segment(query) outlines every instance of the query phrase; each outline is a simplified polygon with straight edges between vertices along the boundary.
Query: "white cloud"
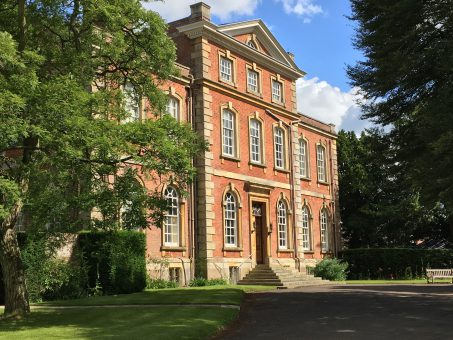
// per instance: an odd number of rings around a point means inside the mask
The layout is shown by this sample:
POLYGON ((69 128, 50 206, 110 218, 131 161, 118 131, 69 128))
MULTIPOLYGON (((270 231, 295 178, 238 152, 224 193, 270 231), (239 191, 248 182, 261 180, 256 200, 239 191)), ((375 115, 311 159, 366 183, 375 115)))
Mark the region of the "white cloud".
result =
MULTIPOLYGON (((216 16, 223 21, 230 20, 233 15, 253 15, 257 7, 261 0, 202 0, 207 4, 211 6, 211 14, 216 16)), ((190 5, 196 3, 200 2, 200 0, 165 0, 163 1, 159 1, 143 2, 143 6, 146 8, 157 12, 168 22, 180 19, 190 15, 190 5)))
POLYGON ((313 16, 323 13, 323 9, 320 5, 316 4, 316 0, 274 0, 277 2, 282 3, 284 11, 288 14, 295 14, 303 18, 303 23, 310 23, 313 16))
POLYGON ((348 92, 343 92, 337 87, 331 85, 325 81, 321 81, 316 77, 309 79, 299 79, 296 84, 297 92, 298 111, 321 121, 328 123, 332 123, 336 125, 337 131, 341 129, 352 130, 357 133, 361 132, 364 128, 370 127, 373 123, 359 119, 362 113, 358 103, 362 98, 355 87, 348 92))

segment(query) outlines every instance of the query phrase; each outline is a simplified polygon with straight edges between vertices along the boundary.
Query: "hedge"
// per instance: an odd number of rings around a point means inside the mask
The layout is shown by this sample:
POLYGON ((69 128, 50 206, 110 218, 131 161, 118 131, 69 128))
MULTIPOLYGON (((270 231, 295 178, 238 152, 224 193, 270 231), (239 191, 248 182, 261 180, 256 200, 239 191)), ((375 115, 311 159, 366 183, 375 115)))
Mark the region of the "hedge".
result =
POLYGON ((449 268, 453 268, 453 250, 449 249, 422 249, 400 248, 363 248, 361 249, 350 249, 340 252, 339 257, 349 264, 349 270, 348 279, 406 279, 421 278, 425 276, 426 268, 433 268, 438 269, 449 268))
MULTIPOLYGON (((139 232, 131 231, 121 231, 117 232, 84 232, 79 235, 76 251, 81 254, 82 260, 68 263, 61 260, 39 256, 40 252, 36 245, 30 242, 26 242, 25 234, 18 234, 19 243, 24 261, 29 289, 30 297, 33 301, 56 299, 72 298, 93 293, 112 294, 137 292, 143 290, 146 286, 145 235, 139 232)), ((4 304, 4 295, 3 278, 0 266, 0 304, 4 304)))
POLYGON ((88 268, 88 285, 93 289, 96 287, 102 289, 103 294, 110 294, 129 293, 141 291, 146 287, 146 281, 145 236, 143 233, 131 231, 119 231, 117 232, 100 232, 80 233, 78 240, 78 245, 82 251, 85 264, 88 268))

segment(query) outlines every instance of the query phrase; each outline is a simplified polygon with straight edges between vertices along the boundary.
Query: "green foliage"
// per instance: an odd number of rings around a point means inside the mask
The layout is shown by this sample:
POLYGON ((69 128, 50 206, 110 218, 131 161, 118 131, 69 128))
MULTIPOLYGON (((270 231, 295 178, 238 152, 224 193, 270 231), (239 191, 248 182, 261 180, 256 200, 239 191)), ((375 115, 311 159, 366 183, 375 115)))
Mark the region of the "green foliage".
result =
POLYGON ((411 279, 424 277, 426 268, 445 269, 453 268, 453 250, 416 249, 406 248, 365 248, 363 249, 351 249, 342 251, 340 255, 343 260, 349 263, 349 279, 411 279))
POLYGON ((160 289, 171 288, 175 288, 179 287, 179 284, 177 282, 173 281, 166 280, 162 279, 153 279, 149 278, 147 281, 147 285, 146 288, 149 289, 160 289))
POLYGON ((343 236, 346 244, 349 248, 372 247, 392 247, 413 245, 418 239, 438 239, 447 238, 449 234, 447 212, 442 204, 423 206, 421 200, 419 192, 413 188, 407 175, 399 166, 395 159, 395 152, 383 132, 375 129, 366 131, 359 138, 352 132, 340 131, 338 137, 339 191, 341 204, 342 228, 343 236))
POLYGON ((87 269, 84 265, 82 258, 75 252, 70 260, 66 260, 57 258, 55 252, 52 248, 47 239, 36 237, 34 238, 28 238, 22 252, 23 264, 24 262, 29 297, 32 302, 39 302, 45 300, 66 299, 77 298, 86 295, 87 277, 87 269))
POLYGON ((363 52, 365 58, 347 70, 353 85, 360 88, 367 101, 363 107, 366 117, 389 127, 388 139, 396 154, 395 161, 401 166, 413 185, 420 188, 422 200, 429 202, 431 206, 438 201, 443 202, 451 215, 453 204, 453 158, 450 157, 453 144, 453 121, 451 117, 453 72, 453 5, 453 1, 428 0, 424 1, 364 0, 351 0, 352 10, 352 19, 357 24, 355 46, 363 52))
POLYGON ((331 259, 324 259, 320 262, 314 267, 313 273, 316 277, 320 277, 327 280, 334 281, 342 281, 346 280, 347 274, 348 263, 335 258, 331 259))
POLYGON ((143 290, 146 286, 145 240, 145 234, 133 231, 118 231, 114 232, 101 232, 81 233, 78 239, 78 243, 88 267, 89 287, 101 287, 104 294, 113 294, 137 292, 143 290))
POLYGON ((212 279, 198 278, 194 278, 194 279, 190 281, 189 286, 192 287, 214 286, 217 285, 226 285, 229 283, 224 279, 212 279))

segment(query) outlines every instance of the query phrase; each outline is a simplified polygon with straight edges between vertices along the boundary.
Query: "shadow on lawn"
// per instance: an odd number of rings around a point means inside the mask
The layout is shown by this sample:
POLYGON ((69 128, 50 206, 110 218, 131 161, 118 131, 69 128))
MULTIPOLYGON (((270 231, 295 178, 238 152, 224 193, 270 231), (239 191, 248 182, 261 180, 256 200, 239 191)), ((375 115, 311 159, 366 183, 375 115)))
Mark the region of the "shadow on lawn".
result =
POLYGON ((213 334, 222 326, 233 320, 237 315, 237 311, 229 309, 224 309, 213 307, 181 307, 135 308, 133 307, 105 309, 98 308, 86 309, 66 309, 52 310, 50 306, 47 310, 35 310, 27 319, 16 321, 0 321, 0 339, 30 339, 73 338, 98 339, 127 338, 144 339, 148 338, 159 339, 197 339, 207 337, 213 334))
POLYGON ((137 293, 86 298, 75 300, 52 301, 40 304, 49 306, 56 305, 68 306, 79 305, 83 306, 96 305, 136 304, 142 305, 145 304, 240 304, 245 293, 240 289, 234 288, 178 288, 176 289, 154 290, 149 290, 137 293))

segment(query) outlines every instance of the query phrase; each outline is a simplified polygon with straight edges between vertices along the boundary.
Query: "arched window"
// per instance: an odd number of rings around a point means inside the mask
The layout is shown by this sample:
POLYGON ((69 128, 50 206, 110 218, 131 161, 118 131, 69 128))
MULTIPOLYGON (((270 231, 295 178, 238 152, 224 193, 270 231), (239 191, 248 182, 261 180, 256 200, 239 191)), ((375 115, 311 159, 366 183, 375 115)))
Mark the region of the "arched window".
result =
POLYGON ((311 238, 310 221, 309 210, 307 206, 302 207, 302 244, 303 250, 311 250, 311 238))
POLYGON ((177 120, 179 120, 179 115, 180 109, 179 100, 172 96, 171 95, 168 99, 168 101, 166 107, 166 113, 168 114, 177 120))
POLYGON ((328 251, 329 249, 329 235, 328 220, 329 220, 327 211, 326 209, 322 209, 320 215, 320 223, 321 243, 321 250, 324 251, 328 251))
POLYGON ((252 48, 255 49, 257 49, 257 47, 255 43, 251 40, 249 40, 248 42, 247 40, 247 45, 252 48))
POLYGON ((123 88, 124 98, 124 110, 128 113, 128 117, 123 121, 128 122, 138 121, 140 118, 140 102, 139 97, 134 87, 131 83, 126 83, 123 88))
POLYGON ((320 145, 317 145, 317 167, 318 181, 321 182, 327 182, 326 169, 325 150, 324 146, 320 145))
POLYGON ((307 154, 308 149, 307 145, 307 141, 303 139, 299 139, 300 146, 299 150, 300 166, 300 173, 301 177, 306 178, 310 177, 307 175, 309 174, 308 169, 308 152, 307 154))
POLYGON ((262 159, 262 130, 260 121, 256 119, 251 119, 250 122, 250 148, 251 156, 250 154, 251 162, 260 164, 263 162, 262 159))
POLYGON ((275 127, 274 130, 274 138, 275 160, 275 167, 281 169, 285 169, 286 166, 285 161, 285 148, 284 135, 284 131, 283 129, 279 127, 275 127))
POLYGON ((287 249, 288 243, 288 219, 287 208, 286 203, 282 200, 281 199, 278 203, 278 232, 279 248, 282 249, 287 249))
POLYGON ((234 157, 236 156, 236 143, 235 138, 236 134, 235 127, 235 115, 231 110, 224 109, 222 112, 223 136, 223 142, 222 149, 224 155, 234 157))
POLYGON ((237 247, 238 233, 237 234, 238 227, 238 221, 237 202, 234 194, 230 192, 225 194, 224 205, 224 221, 225 247, 237 247))
POLYGON ((171 187, 167 187, 164 193, 164 197, 167 201, 167 211, 165 215, 164 222, 164 245, 169 246, 179 246, 180 240, 179 234, 180 224, 180 219, 179 198, 178 194, 175 188, 171 187))

